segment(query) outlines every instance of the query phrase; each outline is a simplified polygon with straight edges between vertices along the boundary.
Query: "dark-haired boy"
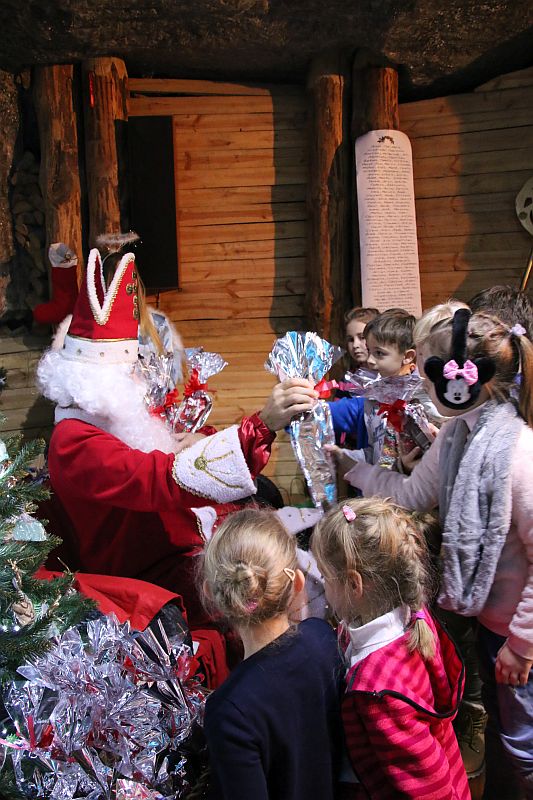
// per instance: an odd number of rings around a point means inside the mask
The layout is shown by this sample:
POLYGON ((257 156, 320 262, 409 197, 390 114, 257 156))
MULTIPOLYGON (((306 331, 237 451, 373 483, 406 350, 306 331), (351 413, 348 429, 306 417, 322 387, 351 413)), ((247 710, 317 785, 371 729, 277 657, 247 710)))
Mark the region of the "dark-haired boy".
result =
MULTIPOLYGON (((400 456, 396 432, 387 425, 386 416, 378 413, 380 402, 365 399, 363 405, 358 397, 342 399, 330 405, 335 432, 349 435, 361 428, 363 421, 367 436, 367 445, 360 441, 363 437, 359 434, 358 440, 359 450, 352 452, 358 457, 370 463, 393 468, 400 468, 400 456)), ((413 342, 413 332, 416 321, 415 317, 400 309, 395 309, 378 315, 365 326, 364 335, 369 355, 367 361, 369 368, 377 371, 384 378, 410 374, 415 368, 416 351, 413 342)))

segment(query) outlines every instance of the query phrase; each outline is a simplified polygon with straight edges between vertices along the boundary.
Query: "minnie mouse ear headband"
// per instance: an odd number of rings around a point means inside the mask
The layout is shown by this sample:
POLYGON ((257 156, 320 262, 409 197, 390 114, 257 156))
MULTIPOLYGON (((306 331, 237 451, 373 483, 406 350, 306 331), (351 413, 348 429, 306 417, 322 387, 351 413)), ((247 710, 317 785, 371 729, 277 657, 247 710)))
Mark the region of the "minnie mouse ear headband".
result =
POLYGON ((483 357, 472 360, 466 358, 468 324, 471 314, 470 310, 461 308, 455 312, 452 325, 452 335, 451 358, 447 361, 433 356, 427 359, 424 365, 424 370, 428 378, 433 382, 438 399, 444 406, 454 409, 461 410, 466 409, 473 405, 479 396, 482 385, 491 380, 495 372, 495 363, 491 358, 483 357))

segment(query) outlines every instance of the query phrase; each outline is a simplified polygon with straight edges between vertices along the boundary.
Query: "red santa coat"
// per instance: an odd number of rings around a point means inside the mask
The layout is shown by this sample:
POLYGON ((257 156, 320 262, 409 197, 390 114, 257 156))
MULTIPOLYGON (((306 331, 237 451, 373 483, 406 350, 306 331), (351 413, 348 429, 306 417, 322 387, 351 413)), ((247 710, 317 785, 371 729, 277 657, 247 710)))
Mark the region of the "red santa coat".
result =
MULTIPOLYGON (((209 620, 199 601, 194 573, 195 557, 202 549, 205 541, 201 519, 192 509, 205 508, 217 522, 239 506, 238 502, 219 503, 201 493, 194 480, 185 488, 175 464, 175 456, 157 451, 146 453, 131 448, 116 437, 93 425, 78 419, 65 419, 58 423, 51 438, 48 459, 52 487, 70 522, 75 539, 75 554, 67 566, 87 572, 141 579, 178 593, 183 597, 190 627, 202 627, 209 620)), ((256 477, 268 460, 274 435, 255 414, 243 420, 237 431, 241 450, 252 478, 256 477)), ((195 458, 192 463, 202 465, 201 458, 195 458)), ((233 486, 228 478, 225 486, 233 486)))

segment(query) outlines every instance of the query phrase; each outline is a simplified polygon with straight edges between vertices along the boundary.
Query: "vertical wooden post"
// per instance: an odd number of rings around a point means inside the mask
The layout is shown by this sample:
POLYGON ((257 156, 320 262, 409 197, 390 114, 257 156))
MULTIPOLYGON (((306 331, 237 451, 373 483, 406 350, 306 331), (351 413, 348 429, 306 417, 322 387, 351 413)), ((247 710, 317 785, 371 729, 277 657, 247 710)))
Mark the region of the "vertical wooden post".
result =
POLYGON ((97 235, 105 233, 118 233, 121 229, 120 203, 119 196, 119 167, 116 129, 118 124, 127 120, 127 74, 124 62, 119 58, 99 57, 83 61, 82 69, 86 170, 89 211, 89 245, 94 246, 97 235))
POLYGON ((72 64, 35 67, 33 93, 40 138, 41 159, 39 180, 44 203, 46 238, 46 253, 51 242, 65 242, 78 256, 78 275, 83 271, 83 255, 81 213, 81 196, 78 157, 77 115, 74 107, 72 90, 73 70, 72 64))
POLYGON ((308 214, 309 236, 308 275, 306 300, 309 325, 327 339, 336 342, 343 341, 343 314, 349 302, 350 220, 350 165, 348 105, 349 101, 349 77, 348 62, 342 53, 328 52, 317 58, 311 66, 308 78, 310 121, 310 167, 308 187, 308 214))
MULTIPOLYGON (((372 130, 387 129, 399 130, 398 79, 398 71, 391 67, 364 65, 356 58, 353 65, 352 82, 352 112, 351 135, 353 153, 356 139, 372 130)), ((355 303, 361 303, 361 284, 359 234, 355 174, 353 184, 354 201, 353 216, 353 264, 350 282, 355 303)))
POLYGON ((7 310, 6 291, 10 281, 10 263, 15 253, 15 248, 13 238, 13 226, 8 194, 10 173, 12 166, 15 144, 19 126, 18 94, 13 74, 0 70, 0 317, 7 310))

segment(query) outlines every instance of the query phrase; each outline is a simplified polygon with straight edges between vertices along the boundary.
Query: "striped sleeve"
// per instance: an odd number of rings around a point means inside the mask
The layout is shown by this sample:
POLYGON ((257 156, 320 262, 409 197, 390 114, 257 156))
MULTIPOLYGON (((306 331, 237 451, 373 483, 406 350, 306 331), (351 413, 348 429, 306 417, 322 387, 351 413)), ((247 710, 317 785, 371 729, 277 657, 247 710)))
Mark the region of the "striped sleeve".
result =
POLYGON ((431 720, 425 715, 419 714, 416 709, 390 696, 381 697, 369 694, 358 694, 355 707, 353 697, 346 697, 343 707, 346 741, 353 767, 370 796, 386 800, 397 798, 416 798, 422 800, 454 800, 461 795, 454 786, 456 769, 455 759, 460 759, 459 750, 450 737, 455 738, 450 720, 431 720))

